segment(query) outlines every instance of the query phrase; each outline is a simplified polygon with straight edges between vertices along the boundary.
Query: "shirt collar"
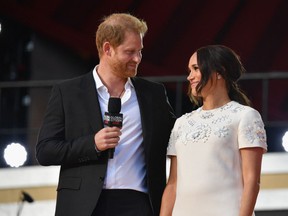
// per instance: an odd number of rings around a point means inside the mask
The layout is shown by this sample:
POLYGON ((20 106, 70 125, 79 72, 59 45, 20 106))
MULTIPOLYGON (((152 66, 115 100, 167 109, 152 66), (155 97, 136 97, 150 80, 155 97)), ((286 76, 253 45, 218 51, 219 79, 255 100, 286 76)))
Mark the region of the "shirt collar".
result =
MULTIPOLYGON (((107 89, 107 88, 103 83, 97 71, 97 69, 99 65, 96 65, 94 69, 93 70, 93 77, 95 81, 96 85, 96 89, 98 90, 103 88, 107 89)), ((134 86, 130 77, 129 77, 125 85, 125 90, 132 88, 134 88, 134 86)))

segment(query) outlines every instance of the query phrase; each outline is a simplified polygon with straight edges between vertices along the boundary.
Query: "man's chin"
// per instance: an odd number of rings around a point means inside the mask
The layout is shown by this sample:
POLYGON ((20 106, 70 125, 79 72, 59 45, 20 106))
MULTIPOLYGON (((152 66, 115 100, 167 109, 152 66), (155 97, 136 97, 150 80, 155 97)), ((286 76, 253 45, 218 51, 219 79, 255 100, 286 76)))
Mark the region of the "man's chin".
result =
POLYGON ((127 71, 127 77, 135 77, 137 74, 137 70, 131 70, 127 71))

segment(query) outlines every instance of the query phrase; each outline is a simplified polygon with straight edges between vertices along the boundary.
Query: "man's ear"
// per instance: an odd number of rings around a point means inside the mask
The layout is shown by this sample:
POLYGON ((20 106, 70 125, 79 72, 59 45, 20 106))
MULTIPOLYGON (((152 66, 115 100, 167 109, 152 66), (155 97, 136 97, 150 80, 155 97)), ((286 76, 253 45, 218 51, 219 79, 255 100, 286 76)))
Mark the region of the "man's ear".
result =
POLYGON ((111 48, 112 48, 109 42, 105 42, 103 45, 103 53, 104 53, 109 56, 111 55, 111 48))

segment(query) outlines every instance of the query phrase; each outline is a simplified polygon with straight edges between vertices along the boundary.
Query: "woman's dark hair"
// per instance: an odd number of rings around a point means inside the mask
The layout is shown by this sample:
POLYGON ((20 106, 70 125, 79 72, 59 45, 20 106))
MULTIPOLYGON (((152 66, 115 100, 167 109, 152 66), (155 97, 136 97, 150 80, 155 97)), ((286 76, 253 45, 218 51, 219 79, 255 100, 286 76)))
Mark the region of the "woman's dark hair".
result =
MULTIPOLYGON (((246 71, 242 64, 238 55, 231 49, 225 46, 221 45, 210 45, 199 48, 196 52, 197 54, 197 63, 202 76, 201 81, 198 85, 196 90, 198 96, 203 88, 211 78, 214 71, 220 74, 226 82, 226 86, 228 91, 228 95, 230 99, 238 102, 241 104, 250 106, 251 102, 239 87, 237 83, 242 74, 246 71)), ((198 106, 202 104, 202 98, 193 96, 191 91, 191 87, 189 85, 188 95, 193 102, 198 106)))

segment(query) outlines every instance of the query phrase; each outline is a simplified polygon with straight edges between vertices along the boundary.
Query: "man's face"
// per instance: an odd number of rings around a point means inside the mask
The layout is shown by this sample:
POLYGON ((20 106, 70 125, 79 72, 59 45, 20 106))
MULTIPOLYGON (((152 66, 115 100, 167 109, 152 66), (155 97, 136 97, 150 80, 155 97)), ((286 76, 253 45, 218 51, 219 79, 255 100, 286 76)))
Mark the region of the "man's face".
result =
POLYGON ((115 75, 119 77, 125 78, 132 77, 136 76, 137 72, 138 65, 140 64, 142 57, 143 41, 143 37, 139 34, 132 32, 126 32, 125 37, 125 38, 122 44, 115 48, 112 48, 112 52, 110 60, 110 65, 114 74, 115 75))

